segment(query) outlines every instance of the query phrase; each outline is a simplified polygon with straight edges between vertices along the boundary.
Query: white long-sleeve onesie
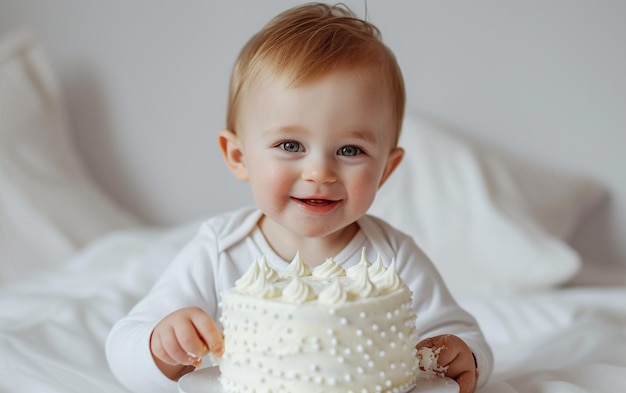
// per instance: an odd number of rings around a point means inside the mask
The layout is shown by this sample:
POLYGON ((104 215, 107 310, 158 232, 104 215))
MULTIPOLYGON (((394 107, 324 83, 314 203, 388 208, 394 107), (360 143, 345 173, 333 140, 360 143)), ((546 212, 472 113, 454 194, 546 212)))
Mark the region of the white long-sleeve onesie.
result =
MULTIPOLYGON (((177 392, 177 384, 163 375, 153 361, 149 346, 151 333, 157 323, 169 313, 184 307, 197 306, 203 309, 218 322, 220 317, 219 300, 220 293, 232 287, 237 280, 259 256, 265 255, 270 265, 279 272, 289 264, 273 252, 257 226, 262 214, 258 209, 250 207, 215 217, 204 222, 196 236, 185 246, 157 281, 149 293, 131 310, 129 314, 114 325, 107 339, 106 351, 109 364, 116 377, 133 392, 177 392)), ((491 373, 493 366, 493 356, 474 318, 458 306, 447 289, 435 267, 410 237, 395 229, 385 222, 372 216, 366 216, 358 221, 360 230, 345 248, 333 258, 347 268, 359 262, 364 246, 369 260, 374 261, 379 254, 388 264, 393 256, 399 274, 413 293, 413 305, 417 318, 416 323, 418 334, 423 338, 443 334, 454 334, 465 340, 475 354, 479 368, 479 386, 483 385, 491 373)), ((328 256, 320 255, 321 263, 328 256)))

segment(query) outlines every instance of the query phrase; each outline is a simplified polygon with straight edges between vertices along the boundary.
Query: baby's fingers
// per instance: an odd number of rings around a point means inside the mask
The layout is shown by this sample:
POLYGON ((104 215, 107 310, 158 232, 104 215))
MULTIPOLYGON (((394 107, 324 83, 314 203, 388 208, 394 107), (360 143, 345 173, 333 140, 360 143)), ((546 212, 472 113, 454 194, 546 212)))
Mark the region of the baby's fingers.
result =
POLYGON ((463 372, 455 378, 454 378, 459 385, 459 393, 471 393, 475 392, 477 381, 476 374, 473 372, 468 370, 463 372))
POLYGON ((194 322, 195 316, 192 316, 189 324, 181 325, 176 327, 176 338, 178 345, 172 349, 176 353, 168 352, 172 357, 176 359, 179 364, 191 365, 197 368, 201 363, 202 357, 207 354, 208 349, 194 322))
MULTIPOLYGON (((180 342, 189 339, 184 338, 190 334, 184 331, 190 332, 185 327, 177 326, 165 325, 154 331, 151 340, 151 349, 154 356, 163 362, 170 365, 189 365, 193 364, 195 356, 191 356, 186 353, 189 351, 182 346, 187 345, 180 342)), ((191 323, 184 326, 188 326, 191 330, 192 334, 196 334, 191 323)))
MULTIPOLYGON (((160 333, 155 331, 152 335, 150 344, 151 346, 151 351, 154 357, 158 358, 158 359, 167 364, 172 365, 179 364, 176 360, 170 356, 166 348, 160 333)), ((173 334, 172 337, 173 340, 173 334)))
POLYGON ((461 338, 453 335, 443 335, 435 338, 434 340, 439 347, 439 354, 437 362, 439 366, 444 368, 446 376, 455 380, 459 383, 460 389, 460 393, 470 393, 475 391, 477 379, 476 368, 474 358, 471 350, 461 338))
POLYGON ((202 313, 198 313, 193 316, 192 321, 198 334, 206 345, 205 350, 201 355, 205 355, 210 352, 217 356, 222 356, 224 348, 223 337, 214 320, 209 315, 202 313))
POLYGON ((191 365, 195 367, 199 366, 201 362, 201 358, 209 351, 203 339, 199 334, 193 322, 197 315, 207 315, 203 311, 197 308, 186 308, 174 312, 165 317, 154 329, 151 339, 151 351, 156 358, 169 365, 191 365))
POLYGON ((460 385, 460 393, 465 393, 474 392, 476 385, 476 374, 473 365, 469 367, 457 357, 450 362, 440 363, 446 370, 445 375, 450 378, 454 379, 460 385))

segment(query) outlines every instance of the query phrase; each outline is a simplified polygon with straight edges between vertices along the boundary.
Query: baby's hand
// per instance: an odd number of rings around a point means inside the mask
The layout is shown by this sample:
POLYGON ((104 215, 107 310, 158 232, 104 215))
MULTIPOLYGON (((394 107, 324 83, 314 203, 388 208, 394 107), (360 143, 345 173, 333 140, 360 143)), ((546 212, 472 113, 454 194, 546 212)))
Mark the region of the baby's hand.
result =
POLYGON ((445 376, 453 379, 460 385, 459 393, 474 393, 477 383, 477 376, 475 360, 471 350, 467 344, 460 338, 454 335, 441 335, 425 339, 418 343, 416 347, 419 353, 420 348, 428 348, 437 354, 437 369, 442 371, 445 376))
POLYGON ((157 324, 152 333, 150 341, 150 350, 155 361, 160 370, 171 379, 177 379, 185 373, 191 371, 190 365, 194 368, 200 366, 203 357, 210 352, 219 357, 223 354, 223 337, 214 320, 205 312, 201 309, 196 307, 189 307, 175 311, 164 318, 157 324))

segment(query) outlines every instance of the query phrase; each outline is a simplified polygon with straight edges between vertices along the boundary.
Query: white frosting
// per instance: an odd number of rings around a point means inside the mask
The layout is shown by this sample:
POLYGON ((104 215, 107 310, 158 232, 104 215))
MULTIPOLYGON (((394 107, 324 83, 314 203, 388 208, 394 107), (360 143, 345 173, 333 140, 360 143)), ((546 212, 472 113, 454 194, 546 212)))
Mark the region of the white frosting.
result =
POLYGON ((378 292, 375 286, 371 281, 369 277, 368 269, 361 269, 352 273, 353 280, 351 284, 348 288, 349 293, 359 298, 363 298, 374 297, 378 292))
POLYGON ((300 257, 299 252, 297 252, 294 258, 283 272, 283 276, 292 276, 297 275, 295 276, 305 277, 311 275, 310 268, 304 262, 300 257))
POLYGON ((259 264, 253 263, 248 269, 244 275, 235 282, 235 285, 237 289, 243 292, 248 292, 257 280, 257 279, 260 274, 260 269, 259 264))
POLYGON ((316 295, 311 286, 304 282, 300 277, 296 275, 290 281, 290 283, 286 286, 282 292, 282 299, 288 302, 295 303, 301 303, 309 301, 315 299, 316 295))
POLYGON ((386 269, 385 268, 381 257, 379 253, 376 260, 368 269, 368 273, 370 277, 371 280, 375 282, 380 275, 384 273, 386 269))
MULTIPOLYGON (((257 297, 266 299, 273 298, 277 297, 281 295, 281 291, 274 285, 272 285, 266 275, 261 272, 257 276, 253 284, 248 288, 248 292, 252 295, 257 297)), ((261 267, 258 268, 261 270, 261 267)))
POLYGON ((370 267, 371 263, 367 260, 365 252, 365 248, 363 248, 361 255, 361 257, 360 262, 353 266, 348 269, 347 270, 347 274, 348 276, 352 276, 357 274, 362 270, 366 270, 370 267))
POLYGON ((339 277, 347 275, 345 269, 332 258, 327 258, 324 263, 314 268, 311 274, 316 277, 328 278, 333 277, 339 277))
MULTIPOLYGON (((383 291, 371 280, 367 269, 356 269, 351 276, 325 277, 293 275, 281 278, 273 283, 268 282, 267 275, 258 273, 253 285, 234 288, 222 293, 222 323, 225 340, 225 352, 219 361, 225 391, 231 393, 248 392, 289 393, 405 392, 413 388, 418 369, 415 346, 418 340, 415 328, 415 317, 411 305, 411 293, 403 283, 395 290, 390 287, 383 291), (256 293, 262 293, 260 287, 273 287, 283 295, 273 298, 259 298, 256 293), (350 291, 360 288, 358 297, 350 291)), ((381 276, 397 277, 393 261, 381 276)), ((255 275, 252 266, 244 276, 255 275)))
POLYGON ((390 292, 398 290, 405 286, 404 282, 402 281, 397 272, 395 266, 395 261, 393 258, 392 261, 387 269, 376 277, 373 281, 381 292, 390 292))
POLYGON ((279 279, 279 275, 275 270, 270 267, 268 263, 267 259, 264 254, 259 261, 258 263, 260 267, 261 272, 264 274, 268 282, 274 282, 278 280, 279 279))
POLYGON ((348 299, 348 293, 343 288, 339 279, 335 279, 328 287, 319 293, 318 298, 319 302, 325 304, 340 304, 345 303, 348 299))

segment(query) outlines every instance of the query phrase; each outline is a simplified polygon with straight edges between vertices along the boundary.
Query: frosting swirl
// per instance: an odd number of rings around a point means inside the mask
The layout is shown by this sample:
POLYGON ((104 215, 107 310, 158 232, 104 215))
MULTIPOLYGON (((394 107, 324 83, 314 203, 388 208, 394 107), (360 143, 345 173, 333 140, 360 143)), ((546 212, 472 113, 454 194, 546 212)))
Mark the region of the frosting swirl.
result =
POLYGON ((266 283, 263 285, 259 285, 258 288, 254 288, 250 293, 259 298, 266 299, 274 298, 279 297, 281 293, 280 289, 270 283, 266 283))
POLYGON ((386 269, 385 268, 382 261, 380 254, 378 254, 378 256, 375 262, 368 268, 368 272, 371 280, 375 283, 376 281, 380 275, 384 273, 386 269))
POLYGON ((310 268, 303 261, 300 257, 299 250, 290 263, 283 272, 283 276, 294 276, 303 277, 311 275, 310 268))
POLYGON ((396 270, 395 265, 395 259, 392 259, 391 263, 386 270, 375 279, 375 283, 378 288, 381 292, 391 292, 399 289, 405 286, 404 282, 402 280, 399 276, 396 270))
POLYGON ((363 269, 355 273, 354 280, 352 284, 349 288, 349 292, 359 298, 365 298, 375 296, 377 293, 377 289, 375 285, 371 282, 367 269, 363 269))
POLYGON ((287 286, 283 290, 282 295, 282 299, 288 302, 297 303, 303 303, 312 300, 314 300, 316 296, 314 291, 311 286, 305 283, 300 277, 296 275, 291 280, 287 286))
POLYGON ((248 269, 244 275, 239 278, 235 283, 235 287, 242 292, 248 292, 252 287, 260 274, 260 267, 258 263, 253 263, 248 269))
POLYGON ((266 285, 257 292, 254 293, 255 297, 267 299, 280 297, 281 293, 280 289, 270 283, 266 285))
POLYGON ((345 276, 346 274, 344 268, 340 265, 332 258, 327 258, 324 263, 314 268, 312 272, 312 276, 325 278, 345 276))
POLYGON ((265 255, 263 255, 259 261, 258 262, 258 263, 260 267, 260 272, 264 275, 268 282, 276 282, 279 278, 278 272, 269 266, 267 259, 265 255))
POLYGON ((347 275, 350 276, 358 276, 362 270, 367 270, 371 265, 371 263, 367 260, 365 252, 365 248, 362 249, 362 250, 360 262, 353 266, 348 269, 347 270, 347 275))
MULTIPOLYGON (((275 286, 271 284, 264 273, 263 275, 261 271, 257 276, 255 281, 252 284, 249 289, 250 294, 259 298, 272 298, 280 296, 280 290, 275 286)), ((259 271, 263 268, 259 267, 259 271)))
POLYGON ((348 299, 348 294, 341 285, 340 281, 337 277, 329 286, 319 293, 318 298, 318 302, 326 304, 338 304, 345 303, 348 299))

